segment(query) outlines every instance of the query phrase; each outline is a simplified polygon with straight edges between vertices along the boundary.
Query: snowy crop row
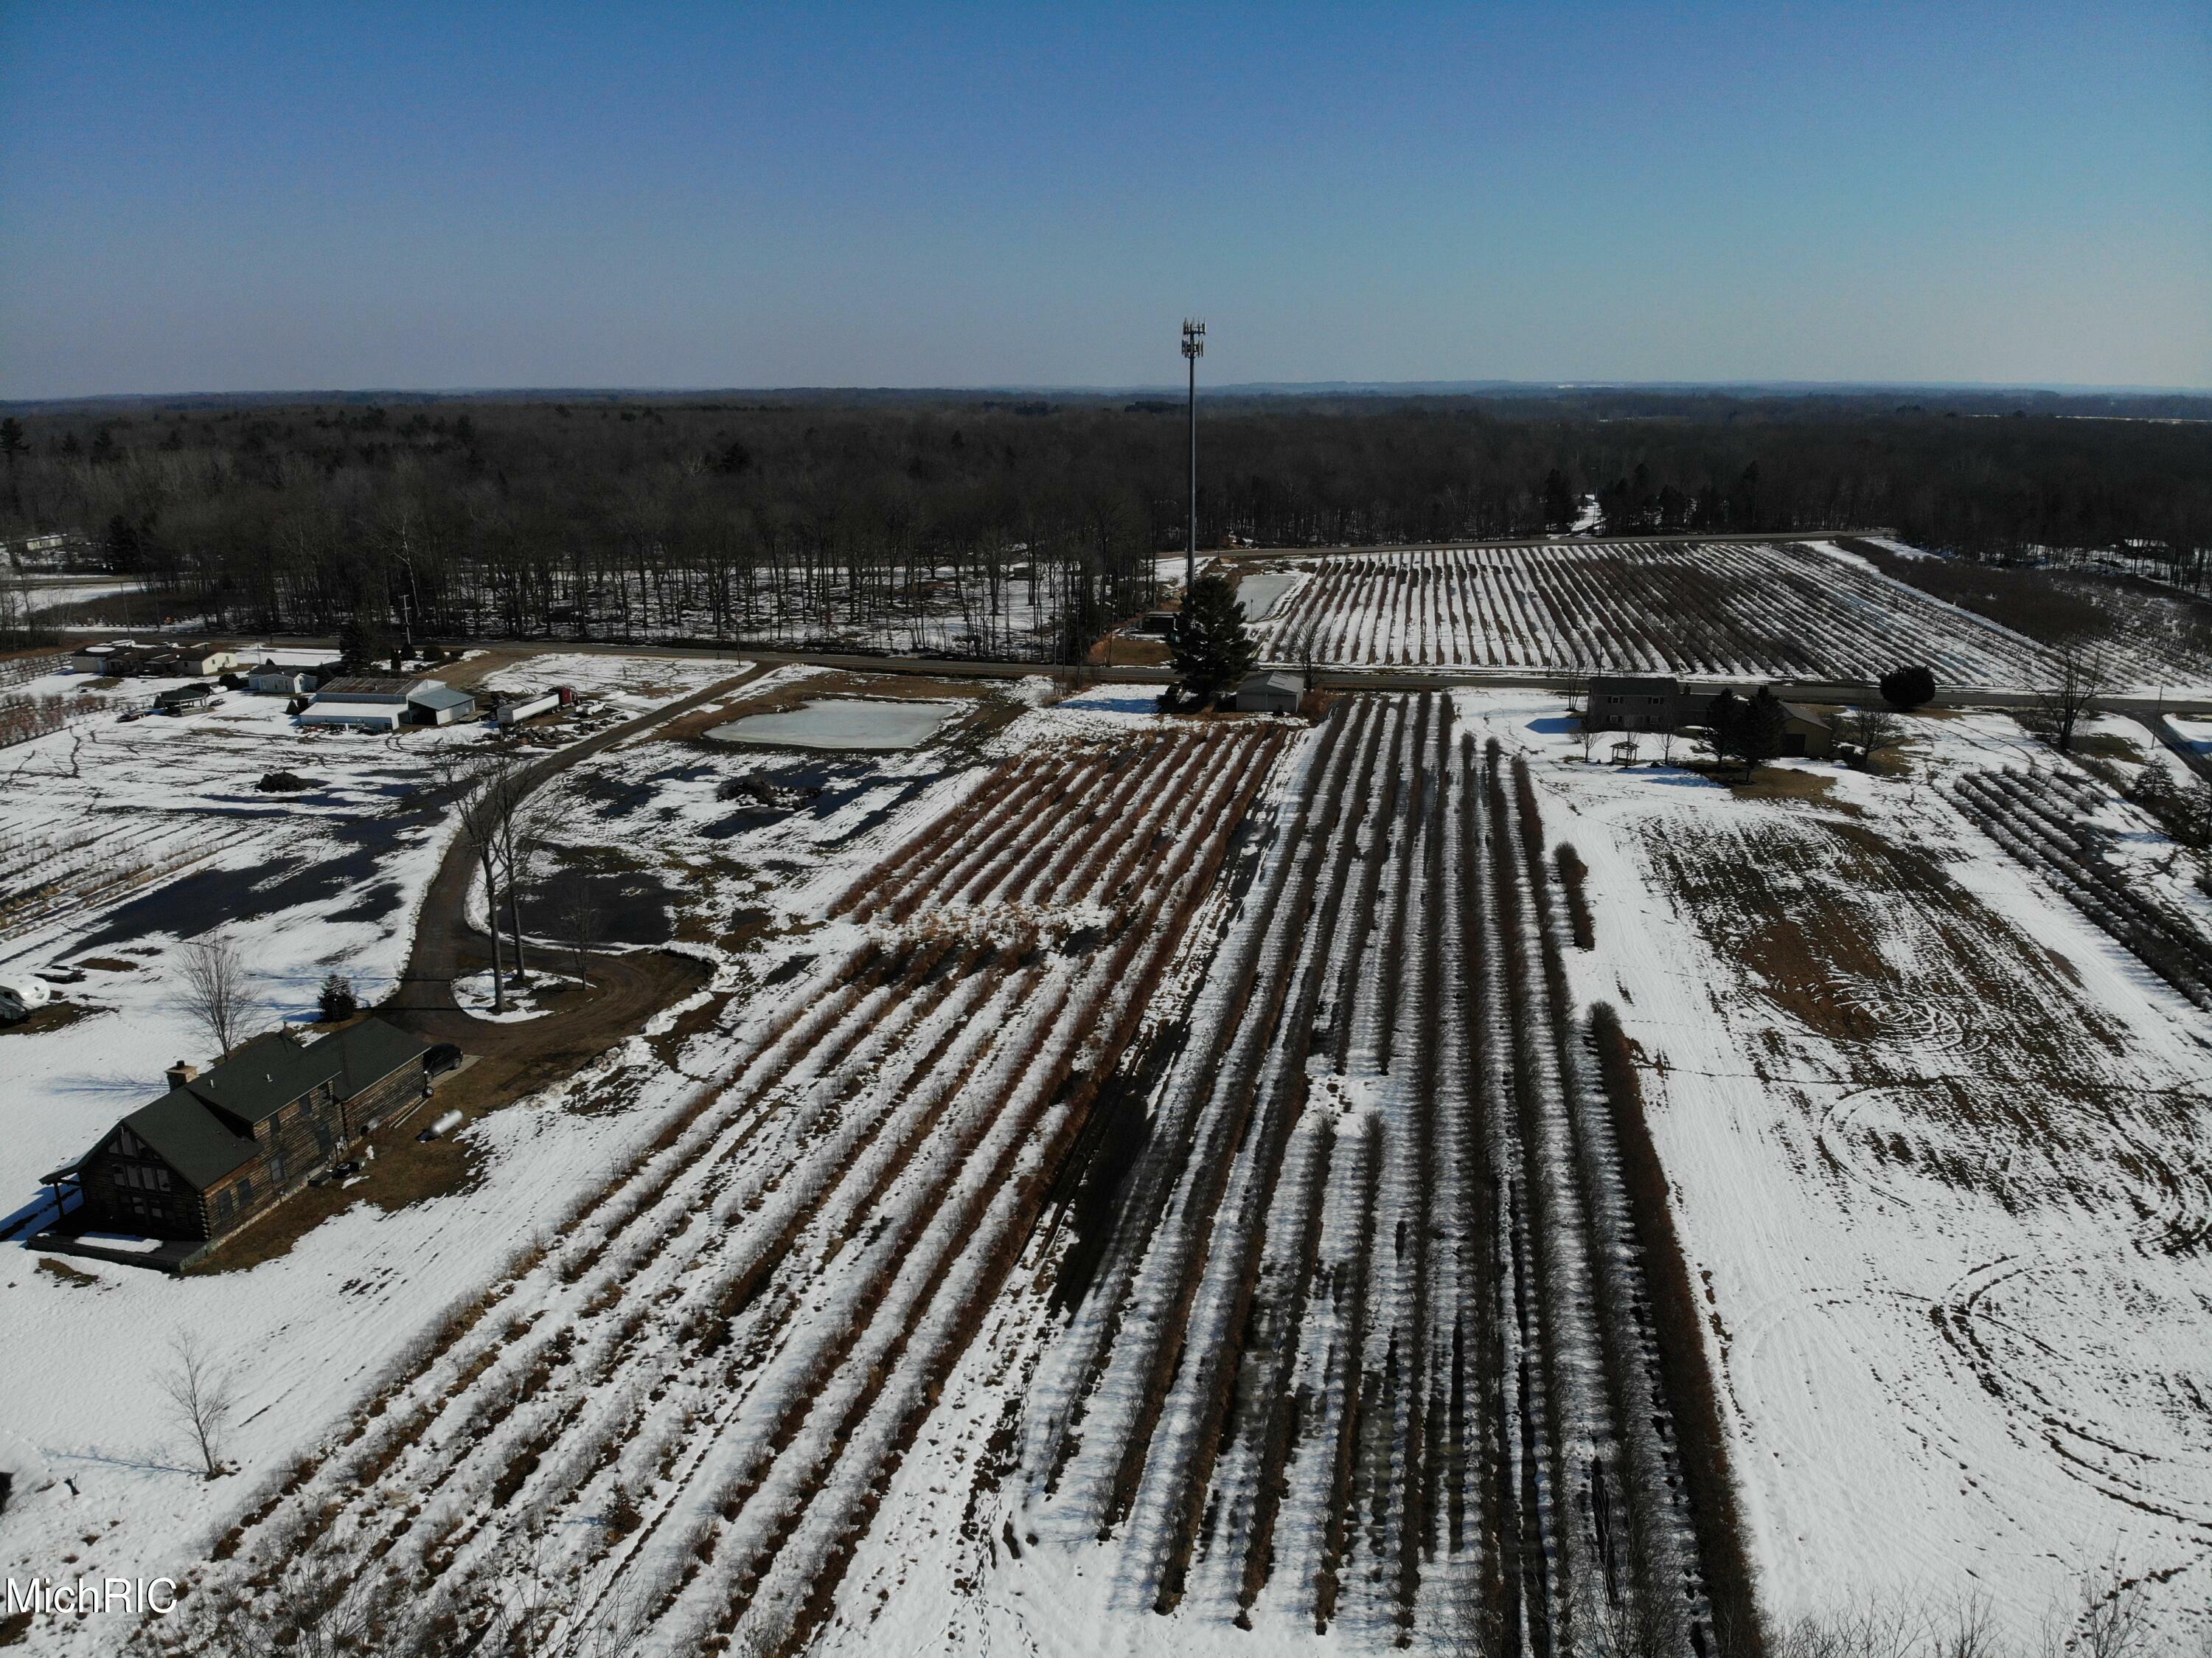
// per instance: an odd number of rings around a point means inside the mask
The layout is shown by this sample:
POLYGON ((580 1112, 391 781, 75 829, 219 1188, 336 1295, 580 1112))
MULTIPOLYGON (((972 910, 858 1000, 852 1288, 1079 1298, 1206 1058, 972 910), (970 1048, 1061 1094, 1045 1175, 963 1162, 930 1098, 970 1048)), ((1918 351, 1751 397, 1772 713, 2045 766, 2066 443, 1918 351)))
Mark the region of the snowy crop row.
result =
POLYGON ((731 1640, 779 1648, 818 1624, 880 1491, 1006 1274, 1100 1076, 1110 1069, 1283 742, 1279 727, 1033 751, 1003 765, 969 801, 832 905, 821 968, 750 1033, 732 1079, 705 1088, 656 1144, 574 1211, 553 1249, 528 1255, 412 1353, 334 1444, 293 1472, 224 1545, 239 1583, 278 1607, 282 1561, 311 1557, 375 1594, 434 1606, 459 1630, 480 1629, 499 1597, 538 1591, 559 1599, 574 1634, 617 1603, 653 1623, 655 1646, 687 1652, 731 1640))
POLYGON ((1686 1651, 1704 1599, 1644 1301, 1640 1247, 1620 1192, 1617 1155, 1559 962, 1569 931, 1549 884, 1540 813, 1528 777, 1454 729, 1448 701, 1369 699, 1339 709, 1300 767, 1277 835, 1200 982, 1186 1039, 1152 1102, 1150 1138, 1121 1196, 1106 1258, 1028 1390, 1022 1523, 1036 1540, 1073 1550, 1114 1538, 1114 1604, 1274 1633, 1339 1627, 1360 1646, 1444 1636, 1479 1618, 1507 1646, 1564 1652, 1632 1617, 1656 1650, 1686 1651))
POLYGON ((2003 686, 2036 683, 2046 669, 2046 653, 2018 635, 1890 580, 1864 565, 1798 544, 1560 543, 1330 558, 1312 563, 1309 578, 1256 627, 1267 658, 1364 667, 1468 667, 1686 674, 1703 677, 1873 680, 1905 662, 1925 663, 1945 685, 2003 686))

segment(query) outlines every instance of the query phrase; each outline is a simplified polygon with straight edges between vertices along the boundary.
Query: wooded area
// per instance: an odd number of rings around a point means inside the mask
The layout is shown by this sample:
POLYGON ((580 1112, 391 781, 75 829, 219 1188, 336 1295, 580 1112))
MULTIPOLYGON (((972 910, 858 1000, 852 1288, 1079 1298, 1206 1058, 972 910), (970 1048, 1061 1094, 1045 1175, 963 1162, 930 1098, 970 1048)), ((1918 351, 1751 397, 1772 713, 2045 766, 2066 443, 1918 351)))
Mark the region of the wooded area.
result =
MULTIPOLYGON (((329 633, 351 618, 406 621, 428 635, 842 642, 1065 660, 1153 597, 1155 559, 1182 546, 1184 434, 1179 402, 1085 396, 1047 401, 946 394, 856 393, 268 399, 146 399, 29 411, 9 436, 0 535, 81 532, 106 569, 140 575, 174 610, 228 630, 329 633)), ((1888 524, 1912 541, 1993 561, 2111 551, 2153 575, 2201 586, 2212 540, 2212 425, 2151 400, 1970 394, 1899 406, 1896 394, 1748 397, 1696 393, 1574 392, 1485 397, 1227 396, 1201 408, 1200 544, 1305 546, 1486 539, 1564 528, 1594 494, 1609 533, 1803 531, 1888 524)))

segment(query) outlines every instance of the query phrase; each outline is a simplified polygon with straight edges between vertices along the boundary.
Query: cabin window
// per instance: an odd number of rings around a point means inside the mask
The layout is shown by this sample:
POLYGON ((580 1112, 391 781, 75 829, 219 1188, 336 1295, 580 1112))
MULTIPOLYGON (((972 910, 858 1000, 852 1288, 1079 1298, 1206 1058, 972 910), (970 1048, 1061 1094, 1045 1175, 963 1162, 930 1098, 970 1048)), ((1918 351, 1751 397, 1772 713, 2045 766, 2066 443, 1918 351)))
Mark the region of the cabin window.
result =
POLYGON ((215 1208, 216 1217, 218 1224, 228 1222, 234 1213, 234 1202, 232 1191, 227 1186, 217 1194, 215 1208))

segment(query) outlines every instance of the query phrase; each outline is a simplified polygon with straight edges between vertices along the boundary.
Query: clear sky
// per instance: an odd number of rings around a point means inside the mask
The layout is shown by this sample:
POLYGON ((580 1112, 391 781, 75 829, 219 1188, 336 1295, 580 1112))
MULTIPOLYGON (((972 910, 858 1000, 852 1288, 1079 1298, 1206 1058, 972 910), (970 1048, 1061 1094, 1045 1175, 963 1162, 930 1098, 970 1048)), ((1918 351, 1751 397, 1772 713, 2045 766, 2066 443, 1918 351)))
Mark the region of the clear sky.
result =
POLYGON ((1337 5, 1159 9, 1137 5, 427 4, 0 3, 0 398, 145 391, 554 386, 1128 385, 1180 380, 1175 334, 1186 311, 1207 317, 1215 381, 1469 379, 1923 381, 2212 387, 2212 4, 1337 5))

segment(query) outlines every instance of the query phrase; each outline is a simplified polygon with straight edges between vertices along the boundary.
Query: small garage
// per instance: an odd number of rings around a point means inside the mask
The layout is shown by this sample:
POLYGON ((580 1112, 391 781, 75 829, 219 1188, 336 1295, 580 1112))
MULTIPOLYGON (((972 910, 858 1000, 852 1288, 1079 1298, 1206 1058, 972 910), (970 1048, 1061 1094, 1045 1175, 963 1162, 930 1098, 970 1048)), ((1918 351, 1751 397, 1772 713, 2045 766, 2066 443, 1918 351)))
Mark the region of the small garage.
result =
POLYGON ((1295 672, 1269 671, 1249 674, 1239 686, 1234 698, 1235 708, 1239 710, 1294 715, 1298 710, 1304 691, 1302 677, 1295 672))

